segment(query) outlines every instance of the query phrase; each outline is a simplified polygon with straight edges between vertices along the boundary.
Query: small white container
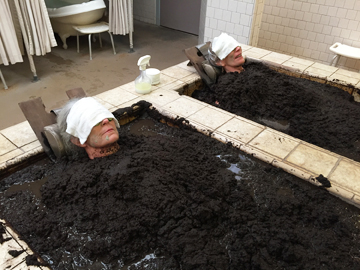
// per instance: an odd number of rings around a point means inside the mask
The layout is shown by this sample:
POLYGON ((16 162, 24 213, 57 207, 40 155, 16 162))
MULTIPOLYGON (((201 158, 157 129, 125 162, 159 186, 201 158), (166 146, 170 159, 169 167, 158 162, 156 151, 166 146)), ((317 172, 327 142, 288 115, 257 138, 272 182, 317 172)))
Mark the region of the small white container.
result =
POLYGON ((160 83, 160 71, 157 69, 153 68, 150 68, 146 69, 146 75, 151 79, 152 83, 152 85, 156 85, 156 84, 160 83))

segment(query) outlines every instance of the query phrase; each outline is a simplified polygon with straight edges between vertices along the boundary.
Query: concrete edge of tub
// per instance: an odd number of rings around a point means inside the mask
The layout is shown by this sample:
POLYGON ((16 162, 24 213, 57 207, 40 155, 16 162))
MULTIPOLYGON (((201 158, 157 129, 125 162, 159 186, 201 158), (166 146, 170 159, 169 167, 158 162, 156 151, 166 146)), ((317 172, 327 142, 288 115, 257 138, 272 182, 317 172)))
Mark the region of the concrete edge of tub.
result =
MULTIPOLYGON (((309 61, 307 65, 303 65, 297 66, 297 58, 291 57, 284 58, 278 62, 270 61, 262 58, 270 55, 264 53, 258 60, 275 70, 295 77, 304 78, 323 83, 328 83, 350 93, 355 97, 360 95, 360 75, 356 84, 354 80, 350 83, 335 79, 332 76, 341 69, 324 65, 309 61)), ((268 153, 232 139, 231 142, 236 147, 245 152, 259 159, 282 169, 304 180, 311 182, 312 184, 319 185, 315 178, 320 175, 300 167, 285 160, 282 160, 268 153)), ((204 86, 200 76, 189 76, 188 79, 183 78, 178 80, 182 83, 171 85, 172 89, 167 89, 178 92, 181 95, 191 96, 192 92, 204 86)), ((12 158, 0 164, 0 174, 9 169, 13 168, 29 159, 44 153, 43 149, 40 146, 36 148, 12 158)), ((335 183, 332 183, 334 187, 329 189, 329 192, 343 198, 352 204, 360 207, 360 195, 353 191, 341 187, 335 183), (347 194, 350 192, 352 195, 347 194)), ((210 130, 205 127, 197 128, 199 132, 209 135, 223 142, 229 142, 229 140, 224 141, 224 139, 217 136, 214 130, 210 130)), ((170 118, 175 118, 180 116, 166 110, 160 106, 154 105, 159 112, 170 118)), ((179 67, 183 69, 190 70, 192 69, 185 64, 189 61, 186 61, 167 69, 179 67)), ((342 71, 342 74, 350 73, 352 76, 354 72, 342 71)), ((191 72, 197 74, 194 68, 191 72)), ((170 74, 165 72, 168 76, 170 74)))

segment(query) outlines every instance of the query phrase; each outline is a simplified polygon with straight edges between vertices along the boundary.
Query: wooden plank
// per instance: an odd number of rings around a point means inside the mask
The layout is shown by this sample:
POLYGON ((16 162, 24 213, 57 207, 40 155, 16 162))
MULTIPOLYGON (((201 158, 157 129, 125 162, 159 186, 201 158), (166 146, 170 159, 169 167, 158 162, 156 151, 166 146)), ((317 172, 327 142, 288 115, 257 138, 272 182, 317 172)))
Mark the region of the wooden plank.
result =
POLYGON ((52 152, 42 132, 45 126, 51 125, 56 123, 56 115, 52 113, 47 113, 44 105, 42 100, 40 97, 19 103, 19 106, 28 122, 35 133, 42 146, 44 150, 48 155, 52 152))

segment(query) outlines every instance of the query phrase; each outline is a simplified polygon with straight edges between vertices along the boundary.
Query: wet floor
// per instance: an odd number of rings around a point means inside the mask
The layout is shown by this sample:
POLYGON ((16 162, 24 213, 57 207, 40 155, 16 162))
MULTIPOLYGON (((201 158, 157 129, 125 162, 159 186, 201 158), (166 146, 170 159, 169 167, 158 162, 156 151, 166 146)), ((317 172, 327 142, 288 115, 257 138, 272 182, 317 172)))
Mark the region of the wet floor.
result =
POLYGON ((0 130, 17 124, 26 120, 17 104, 37 97, 41 97, 48 111, 58 108, 64 105, 68 99, 64 91, 75 88, 82 87, 89 97, 95 95, 135 80, 139 73, 137 62, 140 57, 146 55, 151 55, 150 66, 162 70, 187 60, 183 50, 198 44, 198 36, 162 27, 135 21, 133 40, 135 52, 129 54, 129 36, 114 35, 114 41, 117 54, 113 55, 111 45, 108 35, 102 35, 103 45, 101 49, 98 43, 92 44, 93 60, 89 61, 88 40, 86 36, 80 36, 80 54, 76 49, 76 37, 67 38, 68 49, 64 50, 60 39, 56 35, 58 46, 44 56, 35 56, 34 60, 39 81, 32 83, 33 77, 27 58, 23 57, 25 62, 7 66, 1 65, 1 70, 9 87, 6 91, 0 82, 0 130))

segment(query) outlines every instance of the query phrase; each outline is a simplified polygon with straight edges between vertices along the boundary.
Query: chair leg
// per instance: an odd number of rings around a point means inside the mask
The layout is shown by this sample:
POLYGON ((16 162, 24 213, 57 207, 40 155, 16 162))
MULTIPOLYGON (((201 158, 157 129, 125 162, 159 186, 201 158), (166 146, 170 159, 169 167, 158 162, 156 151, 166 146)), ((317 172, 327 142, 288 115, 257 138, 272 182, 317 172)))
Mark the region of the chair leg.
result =
POLYGON ((4 85, 4 89, 8 89, 8 87, 2 73, 0 69, 0 77, 3 84, 4 85))
POLYGON ((91 35, 90 33, 88 37, 89 43, 89 48, 90 60, 92 60, 92 55, 91 40, 91 35))
POLYGON ((108 31, 108 32, 110 36, 111 41, 114 54, 115 56, 116 52, 114 44, 113 37, 110 31, 108 31))
POLYGON ((334 66, 336 67, 340 57, 340 55, 336 54, 332 59, 330 63, 330 65, 331 67, 335 59, 335 63, 334 66))
POLYGON ((101 33, 99 33, 99 40, 100 46, 102 49, 102 44, 101 33))
POLYGON ((77 53, 79 53, 79 33, 77 33, 77 53))
POLYGON ((339 60, 341 56, 342 55, 338 55, 338 57, 336 59, 334 66, 337 66, 339 60))

